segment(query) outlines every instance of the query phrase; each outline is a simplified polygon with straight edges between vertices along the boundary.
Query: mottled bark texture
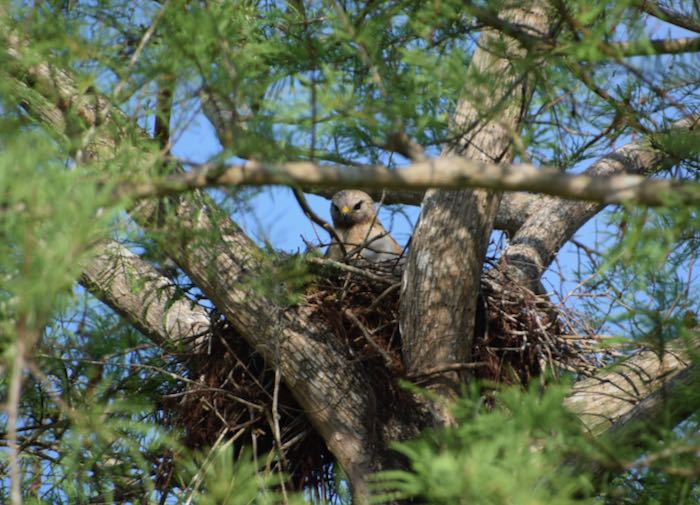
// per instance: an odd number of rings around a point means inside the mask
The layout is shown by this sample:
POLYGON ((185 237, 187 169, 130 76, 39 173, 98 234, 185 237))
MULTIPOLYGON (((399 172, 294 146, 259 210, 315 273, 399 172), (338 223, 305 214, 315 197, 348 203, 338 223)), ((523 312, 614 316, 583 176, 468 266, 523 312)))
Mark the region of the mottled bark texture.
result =
POLYGON ((667 344, 662 352, 650 349, 640 351, 608 370, 601 371, 594 376, 575 383, 571 394, 565 401, 565 405, 577 415, 591 435, 598 437, 603 435, 614 436, 617 444, 638 444, 642 433, 651 434, 658 430, 674 427, 677 423, 700 408, 699 399, 696 393, 700 372, 697 360, 700 349, 700 338, 688 342, 679 340, 667 344))
MULTIPOLYGON (((402 287, 400 320, 404 359, 409 374, 419 374, 427 369, 469 361, 475 316, 477 295, 484 256, 500 201, 500 194, 482 190, 428 190, 423 200, 420 221, 414 233, 402 287)), ((470 159, 489 162, 509 162, 512 157, 512 140, 531 93, 522 69, 513 68, 513 58, 523 57, 524 52, 517 42, 487 28, 482 34, 467 73, 467 83, 490 82, 493 87, 471 85, 459 102, 450 128, 457 140, 443 149, 443 155, 457 155, 470 159)), ((521 7, 501 11, 501 17, 537 35, 542 35, 548 28, 547 16, 541 4, 525 2, 521 7)), ((465 378, 456 371, 436 377, 433 389, 449 397, 459 392, 465 378)))
POLYGON ((170 280, 141 258, 116 242, 109 241, 98 246, 95 256, 84 266, 80 283, 132 324, 156 344, 196 351, 200 350, 209 334, 211 322, 208 312, 202 307, 188 300, 170 280))
MULTIPOLYGON (((528 216, 513 237, 502 256, 501 267, 511 278, 535 290, 543 273, 551 263, 562 246, 590 219, 602 210, 607 204, 592 202, 581 202, 540 196, 538 205, 531 209, 528 216)), ((654 147, 648 140, 628 144, 601 158, 586 170, 586 174, 609 176, 623 173, 648 175, 671 165, 676 161, 671 154, 654 147)), ((690 117, 674 123, 671 130, 694 129, 698 128, 698 117, 690 117)))
MULTIPOLYGON (((160 205, 147 199, 131 210, 131 216, 147 231, 153 232, 169 255, 213 302, 251 347, 261 354, 271 367, 279 368, 282 378, 350 479, 353 494, 360 504, 367 501, 367 475, 381 467, 374 457, 370 415, 374 410, 370 383, 357 362, 350 362, 330 331, 316 323, 306 307, 286 308, 253 287, 270 272, 264 253, 211 201, 195 193, 191 198, 172 199, 160 205)), ((128 142, 119 126, 128 120, 124 114, 110 106, 107 100, 91 92, 83 95, 68 74, 44 64, 23 67, 21 40, 14 38, 6 53, 16 65, 13 77, 19 85, 30 86, 36 93, 35 100, 23 104, 29 110, 35 102, 44 110, 52 110, 54 114, 40 114, 38 118, 53 128, 58 135, 75 137, 82 148, 74 154, 79 161, 108 162, 128 142), (77 124, 68 122, 68 118, 82 118, 77 124)), ((87 266, 83 281, 122 315, 161 342, 167 339, 167 300, 147 300, 136 290, 128 290, 131 281, 114 261, 113 251, 99 251, 93 264, 87 266), (159 312, 166 316, 165 326, 152 319, 159 312)), ((145 140, 140 166, 130 167, 136 173, 149 173, 154 163, 155 143, 148 143, 144 135, 136 141, 145 140)), ((127 257, 127 264, 140 269, 143 265, 127 257)), ((154 288, 163 280, 156 278, 149 281, 154 288)))

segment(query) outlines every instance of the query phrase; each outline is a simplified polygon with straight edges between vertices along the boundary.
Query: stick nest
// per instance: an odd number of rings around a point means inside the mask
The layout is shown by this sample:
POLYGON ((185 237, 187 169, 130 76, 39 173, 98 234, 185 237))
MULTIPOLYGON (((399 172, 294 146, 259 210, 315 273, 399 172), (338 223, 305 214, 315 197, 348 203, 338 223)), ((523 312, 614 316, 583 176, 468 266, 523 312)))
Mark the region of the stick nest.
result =
MULTIPOLYGON (((237 451, 249 445, 269 468, 283 471, 289 476, 292 488, 319 489, 321 499, 331 499, 332 456, 282 381, 220 315, 213 312, 214 324, 207 355, 190 360, 191 381, 182 384, 181 400, 171 406, 179 425, 184 428, 186 443, 192 447, 208 447, 230 440, 237 451)), ((567 314, 544 298, 510 281, 492 269, 483 275, 477 306, 476 328, 469 373, 475 378, 502 384, 526 385, 534 379, 564 371, 584 373, 600 365, 601 354, 597 351, 595 338, 575 333, 567 314)), ((315 281, 308 287, 305 301, 332 330, 332 336, 345 347, 348 362, 360 362, 372 379, 378 405, 412 405, 412 396, 398 385, 399 378, 421 384, 427 377, 408 377, 401 355, 401 341, 398 325, 400 280, 394 265, 361 265, 359 269, 339 269, 317 258, 315 281)))

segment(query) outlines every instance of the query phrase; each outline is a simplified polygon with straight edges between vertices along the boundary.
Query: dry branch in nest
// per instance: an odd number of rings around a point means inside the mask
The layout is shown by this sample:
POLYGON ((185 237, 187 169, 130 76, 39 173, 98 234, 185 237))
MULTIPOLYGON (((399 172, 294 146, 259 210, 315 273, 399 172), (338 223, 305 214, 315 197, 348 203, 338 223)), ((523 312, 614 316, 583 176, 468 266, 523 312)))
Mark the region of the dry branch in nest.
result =
MULTIPOLYGON (((275 374, 220 315, 214 314, 215 322, 208 355, 189 362, 191 383, 183 384, 182 400, 173 407, 186 434, 186 444, 196 448, 212 446, 225 440, 231 441, 237 451, 249 445, 259 457, 268 457, 266 464, 289 475, 292 487, 321 490, 323 499, 328 500, 332 491, 332 456, 286 387, 278 383, 279 440, 275 438, 274 414, 275 374)), ((315 258, 310 261, 316 280, 308 287, 304 302, 311 307, 330 329, 334 338, 345 346, 347 360, 363 365, 373 385, 377 403, 389 407, 376 412, 378 425, 390 425, 390 419, 381 419, 380 415, 400 417, 408 409, 415 416, 415 398, 398 385, 398 379, 407 379, 401 356, 401 340, 398 328, 400 278, 395 264, 343 266, 329 260, 315 258)), ((483 275, 472 358, 473 377, 499 383, 527 385, 533 378, 561 370, 585 372, 598 364, 593 338, 585 337, 571 338, 573 332, 561 311, 547 300, 510 281, 493 269, 483 275)))
POLYGON ((498 383, 527 385, 533 378, 542 377, 546 373, 558 376, 563 370, 579 374, 587 374, 599 367, 606 356, 599 348, 599 342, 596 336, 574 328, 568 315, 563 309, 553 304, 545 297, 537 294, 508 278, 495 267, 482 276, 481 289, 477 311, 477 325, 472 356, 474 362, 484 363, 482 367, 476 368, 475 377, 482 379, 488 379, 498 383))

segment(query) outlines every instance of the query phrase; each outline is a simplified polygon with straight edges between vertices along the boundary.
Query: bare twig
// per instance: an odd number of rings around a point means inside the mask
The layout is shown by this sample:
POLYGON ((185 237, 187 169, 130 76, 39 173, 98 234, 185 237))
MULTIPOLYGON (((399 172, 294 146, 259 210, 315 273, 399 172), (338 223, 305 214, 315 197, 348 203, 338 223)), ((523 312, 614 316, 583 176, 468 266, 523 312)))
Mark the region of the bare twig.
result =
POLYGON ((430 376, 455 371, 478 368, 487 365, 483 362, 475 362, 471 363, 456 363, 435 367, 408 375, 407 378, 412 379, 424 378, 430 376))
POLYGON ((307 217, 322 228, 340 245, 343 255, 347 254, 344 244, 333 227, 314 212, 310 207, 302 191, 297 188, 291 187, 293 194, 297 202, 307 217))
POLYGON ((372 334, 362 323, 353 312, 346 308, 343 312, 361 332, 364 338, 371 347, 380 354, 386 365, 390 370, 394 365, 394 360, 392 360, 391 356, 374 341, 372 334))
POLYGON ((343 263, 327 258, 312 257, 307 259, 307 262, 323 266, 328 265, 332 266, 338 269, 362 276, 372 280, 386 284, 394 284, 396 279, 392 276, 386 276, 386 277, 375 274, 366 269, 362 269, 348 264, 343 263))
POLYGON ((384 290, 372 303, 366 310, 371 311, 378 306, 380 302, 397 290, 401 287, 401 282, 396 282, 398 283, 393 284, 384 290))
MULTIPOLYGON (((279 366, 275 366, 275 372, 272 410, 273 431, 280 465, 280 470, 284 472, 287 467, 286 460, 282 446, 279 421, 280 418, 278 408, 279 393, 281 378, 279 366)), ((286 488, 286 484, 282 481, 282 492, 285 505, 289 503, 286 488)))
POLYGON ((700 34, 700 23, 696 18, 691 15, 679 12, 672 9, 667 6, 655 1, 642 0, 634 3, 641 10, 663 21, 700 34))

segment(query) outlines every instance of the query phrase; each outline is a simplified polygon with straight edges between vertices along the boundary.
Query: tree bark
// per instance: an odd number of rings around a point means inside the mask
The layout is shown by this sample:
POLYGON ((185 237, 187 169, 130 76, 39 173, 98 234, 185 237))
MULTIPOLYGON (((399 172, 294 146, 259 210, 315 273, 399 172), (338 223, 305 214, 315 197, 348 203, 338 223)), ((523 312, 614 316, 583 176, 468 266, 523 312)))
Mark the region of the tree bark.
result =
MULTIPOLYGON (((402 285, 400 319, 404 361, 409 374, 420 374, 426 370, 468 361, 474 332, 476 301, 484 256, 500 200, 500 194, 481 190, 448 191, 444 190, 428 190, 423 200, 420 221, 414 233, 402 285)), ((444 149, 443 155, 457 155, 477 161, 493 162, 510 161, 513 135, 530 95, 521 73, 512 68, 512 58, 524 55, 517 42, 487 28, 482 34, 467 75, 477 83, 479 77, 496 84, 495 89, 487 89, 482 86, 468 92, 459 102, 452 124, 452 130, 458 137, 458 141, 444 149), (508 55, 498 56, 495 47, 505 39, 508 55), (484 113, 492 119, 483 121, 484 113)), ((541 5, 535 2, 520 8, 512 8, 503 13, 504 18, 534 33, 547 31, 547 17, 541 5)), ((441 376, 432 387, 439 393, 451 397, 458 393, 463 384, 464 376, 456 371, 441 376)))
MULTIPOLYGON (((580 202, 555 198, 539 198, 540 202, 530 213, 513 237, 502 256, 501 265, 509 277, 535 291, 541 277, 553 260, 561 247, 572 238, 576 231, 604 208, 607 204, 596 202, 580 202)), ((650 175, 677 162, 672 154, 656 148, 647 140, 628 144, 603 157, 586 170, 586 174, 594 176, 610 176, 620 174, 650 175)), ((698 127, 698 117, 691 117, 675 122, 670 131, 681 131, 698 127)))
POLYGON ((666 345, 663 350, 643 349, 609 369, 600 371, 592 377, 581 380, 574 384, 571 394, 565 401, 566 407, 576 414, 590 434, 595 437, 614 436, 617 444, 639 443, 641 433, 652 433, 662 426, 672 428, 700 407, 700 398, 697 394, 697 386, 700 379, 700 368, 697 363, 697 354, 700 349, 700 341, 697 337, 689 342, 679 339, 666 345))
POLYGON ((201 351, 209 335, 211 323, 207 310, 186 298, 170 280, 149 264, 123 246, 110 240, 99 247, 94 257, 85 265, 80 281, 83 286, 127 320, 157 345, 185 348, 195 352, 201 351))
MULTIPOLYGON (((679 204, 691 204, 700 200, 700 185, 689 180, 650 180, 643 176, 630 174, 603 175, 592 172, 581 174, 569 174, 553 168, 539 167, 529 164, 492 163, 452 156, 443 156, 436 159, 426 158, 400 170, 392 170, 381 165, 348 167, 302 162, 278 164, 252 161, 237 165, 205 164, 186 172, 148 179, 126 180, 115 187, 115 198, 141 199, 174 195, 197 189, 224 186, 234 187, 243 185, 256 186, 279 184, 313 184, 317 186, 347 186, 365 190, 378 188, 399 189, 439 188, 446 189, 480 188, 501 191, 528 191, 570 199, 603 203, 638 203, 651 206, 665 205, 670 193, 679 204)), ((650 148, 640 150, 652 157, 656 151, 650 148)), ((632 157, 627 152, 623 156, 632 157)))

